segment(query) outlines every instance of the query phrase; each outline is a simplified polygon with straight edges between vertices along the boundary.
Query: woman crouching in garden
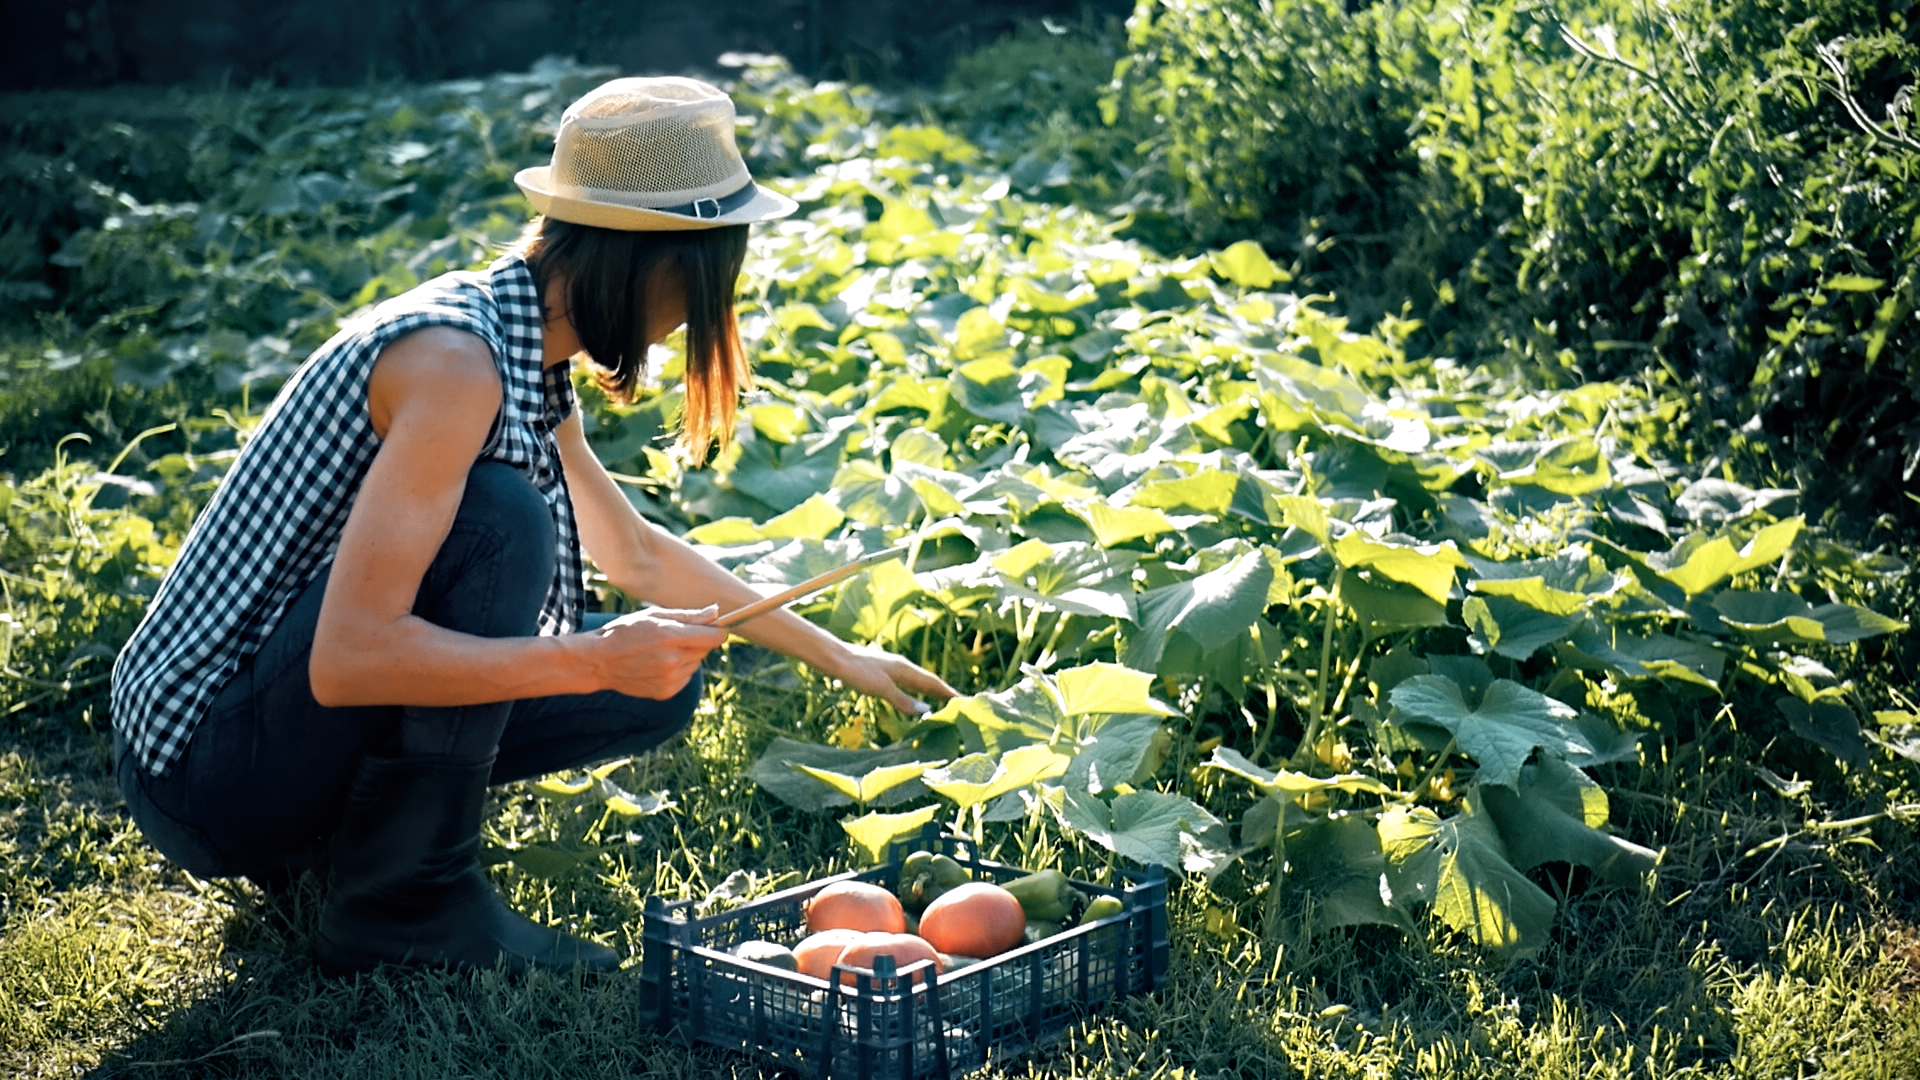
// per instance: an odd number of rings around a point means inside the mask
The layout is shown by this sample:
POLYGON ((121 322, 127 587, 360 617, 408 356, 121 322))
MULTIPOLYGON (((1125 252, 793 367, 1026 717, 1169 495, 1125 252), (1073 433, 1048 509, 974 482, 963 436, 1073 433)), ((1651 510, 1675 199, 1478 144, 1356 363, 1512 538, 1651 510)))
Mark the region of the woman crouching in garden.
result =
MULTIPOLYGON (((712 620, 758 594, 675 537, 641 519, 589 449, 571 389, 570 361, 580 355, 616 399, 632 392, 651 346, 684 323, 687 347, 683 441, 697 459, 729 435, 746 367, 732 313, 750 223, 788 215, 795 204, 754 184, 734 143, 734 106, 721 91, 692 79, 616 79, 571 105, 562 120, 552 163, 516 178, 541 216, 518 249, 479 272, 448 274, 373 309, 318 350, 283 388, 195 527, 114 671, 112 703, 117 781, 147 838, 197 877, 246 876, 267 884, 324 866, 327 885, 315 943, 321 970, 336 975, 385 963, 618 967, 618 954, 512 913, 476 861, 486 787, 646 751, 686 727, 701 693, 701 660, 728 637, 712 620), (657 607, 584 629, 582 547, 615 586, 657 607)), ((924 708, 911 694, 951 695, 938 677, 892 654, 847 644, 793 614, 776 610, 732 630, 908 712, 924 708)))

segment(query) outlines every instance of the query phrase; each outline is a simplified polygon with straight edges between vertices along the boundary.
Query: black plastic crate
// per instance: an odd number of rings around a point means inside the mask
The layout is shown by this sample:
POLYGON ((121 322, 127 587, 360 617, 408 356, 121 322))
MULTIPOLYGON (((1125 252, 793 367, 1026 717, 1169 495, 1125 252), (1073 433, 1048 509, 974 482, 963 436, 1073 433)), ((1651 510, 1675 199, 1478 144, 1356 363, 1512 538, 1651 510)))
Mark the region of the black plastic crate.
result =
POLYGON ((932 979, 927 960, 897 970, 884 956, 873 973, 836 967, 833 983, 736 958, 727 950, 752 938, 793 943, 805 935, 804 902, 834 881, 861 880, 896 889, 901 863, 915 849, 944 851, 970 870, 976 880, 1009 881, 1028 871, 973 857, 965 841, 925 834, 893 845, 886 864, 822 879, 705 918, 693 915, 693 901, 669 902, 649 896, 644 913, 641 994, 663 1030, 676 1027, 685 1038, 748 1051, 819 1077, 897 1080, 959 1076, 983 1065, 990 1051, 996 1060, 1044 1045, 1102 1002, 1155 989, 1164 981, 1168 959, 1165 876, 1158 868, 1131 875, 1119 889, 1073 881, 1090 898, 1108 894, 1122 900, 1122 912, 932 979))

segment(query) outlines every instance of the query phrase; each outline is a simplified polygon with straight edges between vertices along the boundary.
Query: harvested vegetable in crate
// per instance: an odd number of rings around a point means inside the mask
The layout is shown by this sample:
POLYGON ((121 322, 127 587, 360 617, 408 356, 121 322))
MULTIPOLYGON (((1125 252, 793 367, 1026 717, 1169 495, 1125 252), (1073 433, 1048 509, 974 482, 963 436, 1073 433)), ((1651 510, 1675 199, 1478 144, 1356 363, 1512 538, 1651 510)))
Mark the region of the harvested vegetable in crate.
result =
POLYGON ((816 881, 707 917, 694 916, 692 901, 647 900, 641 994, 662 1028, 677 1028, 685 1038, 748 1051, 816 1076, 907 1080, 960 1075, 982 1064, 990 1050, 998 1056, 1032 1049, 1056 1038, 1094 1006, 1160 986, 1167 964, 1164 875, 1156 867, 1114 888, 1081 882, 1049 869, 1031 873, 975 857, 961 842, 927 833, 910 843, 896 843, 886 864, 816 881), (922 913, 935 916, 940 904, 964 913, 970 904, 995 904, 996 940, 973 946, 991 955, 937 952, 929 940, 880 928, 892 916, 884 903, 873 902, 875 888, 893 896, 937 891, 922 913), (857 923, 871 915, 874 927, 813 928, 816 910, 824 906, 857 923), (849 916, 836 899, 860 896, 861 909, 849 916), (1056 929, 1029 942, 1033 927, 1045 924, 1056 929))

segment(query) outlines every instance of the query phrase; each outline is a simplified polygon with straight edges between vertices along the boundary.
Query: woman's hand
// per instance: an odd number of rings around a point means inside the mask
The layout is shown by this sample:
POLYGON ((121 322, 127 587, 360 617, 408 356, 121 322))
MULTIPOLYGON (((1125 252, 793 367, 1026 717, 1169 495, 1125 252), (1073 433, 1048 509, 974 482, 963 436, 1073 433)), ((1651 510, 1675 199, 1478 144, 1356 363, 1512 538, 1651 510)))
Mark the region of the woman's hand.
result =
POLYGON ((618 617, 596 631, 603 660, 603 680, 607 688, 635 697, 662 700, 672 697, 685 687, 710 651, 727 641, 728 631, 710 624, 719 616, 717 604, 698 610, 652 608, 618 617))
POLYGON ((936 675, 902 657, 871 646, 844 644, 839 657, 815 665, 819 670, 849 687, 887 702, 906 715, 917 716, 933 711, 928 703, 910 694, 933 696, 944 700, 958 693, 936 675))

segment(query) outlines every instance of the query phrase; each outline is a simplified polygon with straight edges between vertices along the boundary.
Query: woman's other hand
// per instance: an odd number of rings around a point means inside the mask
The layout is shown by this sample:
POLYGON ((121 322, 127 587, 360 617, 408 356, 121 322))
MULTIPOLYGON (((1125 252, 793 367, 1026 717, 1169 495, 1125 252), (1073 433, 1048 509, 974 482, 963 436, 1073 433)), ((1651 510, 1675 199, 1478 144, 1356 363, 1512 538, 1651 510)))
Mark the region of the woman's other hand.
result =
POLYGON ((908 716, 922 715, 933 710, 923 697, 951 698, 958 693, 935 674, 904 658, 876 647, 846 644, 837 658, 830 662, 817 665, 821 671, 853 689, 885 701, 908 716))
POLYGON ((718 616, 718 605, 710 605, 704 609, 692 610, 655 607, 617 617, 595 632, 602 661, 602 680, 606 687, 634 697, 662 700, 672 697, 685 687, 710 651, 727 641, 728 631, 712 624, 718 616))

